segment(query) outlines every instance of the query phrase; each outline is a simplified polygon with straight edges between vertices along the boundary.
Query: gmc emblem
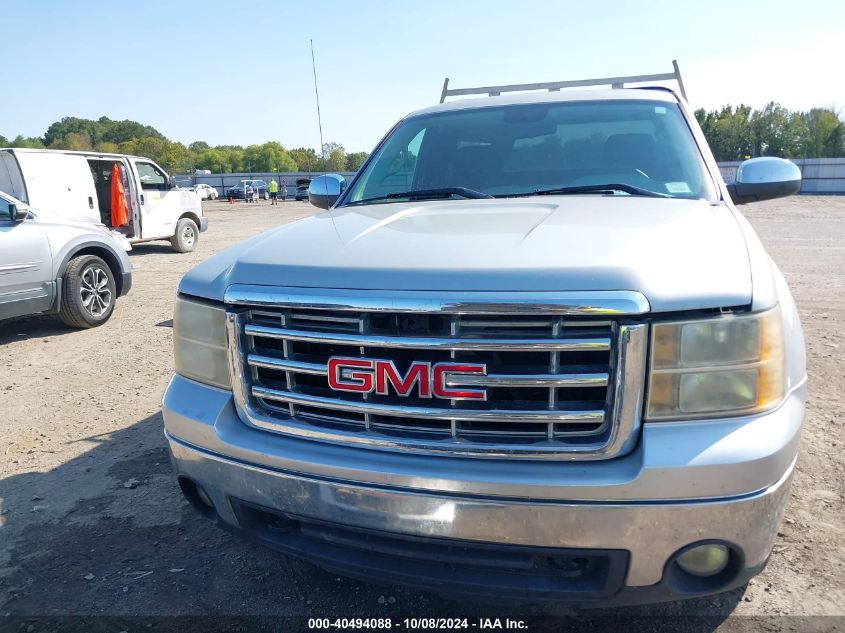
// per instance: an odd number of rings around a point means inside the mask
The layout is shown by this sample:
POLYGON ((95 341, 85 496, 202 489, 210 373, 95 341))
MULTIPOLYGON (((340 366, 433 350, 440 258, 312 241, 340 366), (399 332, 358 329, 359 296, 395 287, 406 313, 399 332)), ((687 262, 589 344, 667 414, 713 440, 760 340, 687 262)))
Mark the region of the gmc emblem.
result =
POLYGON ((374 392, 380 395, 388 395, 392 391, 403 397, 409 397, 416 388, 419 397, 461 400, 486 400, 486 389, 449 388, 446 384, 449 377, 462 374, 471 375, 486 375, 486 364, 442 362, 434 364, 422 361, 413 362, 403 377, 391 360, 338 357, 331 357, 327 365, 329 385, 333 390, 365 394, 374 392))

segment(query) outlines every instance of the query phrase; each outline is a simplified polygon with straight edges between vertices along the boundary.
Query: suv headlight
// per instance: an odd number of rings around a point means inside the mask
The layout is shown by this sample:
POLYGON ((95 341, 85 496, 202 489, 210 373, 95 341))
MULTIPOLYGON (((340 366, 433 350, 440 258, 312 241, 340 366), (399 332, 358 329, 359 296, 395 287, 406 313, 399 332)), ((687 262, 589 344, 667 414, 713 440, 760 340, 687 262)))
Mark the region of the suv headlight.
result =
POLYGON ((715 415, 744 415, 774 408, 784 397, 784 363, 782 318, 779 306, 763 313, 725 316, 704 320, 654 324, 652 333, 650 375, 646 418, 650 420, 695 418, 715 415))
POLYGON ((180 297, 176 299, 174 315, 173 330, 175 365, 176 372, 188 378, 217 387, 231 389, 231 383, 228 366, 228 358, 225 309, 208 304, 180 297))

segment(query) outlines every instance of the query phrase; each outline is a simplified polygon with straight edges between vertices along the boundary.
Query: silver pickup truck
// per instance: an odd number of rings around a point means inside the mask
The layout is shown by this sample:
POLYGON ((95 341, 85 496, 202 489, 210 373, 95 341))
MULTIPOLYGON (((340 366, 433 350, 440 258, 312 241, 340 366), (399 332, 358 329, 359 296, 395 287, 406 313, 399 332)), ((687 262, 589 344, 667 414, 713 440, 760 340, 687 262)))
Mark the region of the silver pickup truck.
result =
POLYGON ((770 555, 788 495, 805 408, 805 348, 796 308, 782 276, 736 205, 796 193, 802 176, 794 163, 774 158, 751 159, 740 166, 735 183, 726 186, 686 100, 667 89, 622 88, 509 95, 452 101, 413 113, 394 125, 350 184, 331 174, 311 182, 310 200, 327 211, 243 241, 191 270, 181 281, 174 314, 175 373, 163 398, 164 422, 180 487, 197 510, 249 538, 343 574, 456 595, 558 600, 597 605, 642 603, 694 597, 738 588, 763 569, 770 555))

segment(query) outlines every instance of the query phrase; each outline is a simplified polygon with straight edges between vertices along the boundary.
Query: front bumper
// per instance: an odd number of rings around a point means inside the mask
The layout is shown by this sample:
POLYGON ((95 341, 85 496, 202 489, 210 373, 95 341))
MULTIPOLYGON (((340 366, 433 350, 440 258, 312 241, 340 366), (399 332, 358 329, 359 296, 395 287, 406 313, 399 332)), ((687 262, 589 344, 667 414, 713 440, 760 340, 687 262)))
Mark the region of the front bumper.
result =
POLYGON ((199 218, 200 222, 200 227, 199 225, 200 232, 204 232, 207 231, 208 227, 208 218, 206 217, 201 217, 199 218))
POLYGON ((126 295, 130 290, 132 286, 132 273, 130 269, 130 271, 121 272, 121 277, 120 296, 126 295))
POLYGON ((524 591, 509 595, 608 604, 658 601, 723 591, 742 584, 766 564, 787 497, 803 413, 803 387, 793 392, 778 410, 756 417, 708 422, 645 424, 639 447, 625 457, 599 462, 509 462, 505 469, 500 459, 433 457, 345 447, 286 437, 250 428, 240 421, 229 392, 209 388, 175 375, 165 395, 163 413, 175 469, 185 485, 198 484, 212 500, 215 514, 223 524, 263 543, 345 573, 466 594, 495 594, 498 583, 456 573, 455 550, 476 561, 488 559, 478 553, 492 549, 499 558, 518 555, 523 574, 535 560, 571 556, 597 561, 592 569, 603 567, 605 575, 577 585, 556 584, 545 577, 539 584, 524 583, 524 591), (680 582, 671 564, 674 553, 693 543, 714 540, 729 544, 737 554, 732 574, 713 586, 680 582), (379 555, 354 556, 361 542, 383 542, 379 555), (274 529, 277 516, 287 528, 274 529))

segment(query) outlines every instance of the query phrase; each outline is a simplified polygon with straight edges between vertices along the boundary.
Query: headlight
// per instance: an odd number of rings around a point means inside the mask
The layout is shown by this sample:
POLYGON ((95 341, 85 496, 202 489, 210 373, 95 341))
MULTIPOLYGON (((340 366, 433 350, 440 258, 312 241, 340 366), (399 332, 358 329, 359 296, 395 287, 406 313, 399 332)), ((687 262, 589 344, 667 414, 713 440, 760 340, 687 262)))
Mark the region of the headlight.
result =
POLYGON ((652 336, 650 380, 646 418, 652 420, 693 418, 711 415, 744 415, 772 408, 782 400, 784 395, 784 362, 781 310, 777 307, 764 313, 718 317, 705 320, 654 324, 652 336))
POLYGON ((220 388, 231 389, 231 384, 228 366, 228 358, 225 309, 208 304, 177 297, 175 307, 173 329, 175 364, 176 372, 188 378, 220 388))

